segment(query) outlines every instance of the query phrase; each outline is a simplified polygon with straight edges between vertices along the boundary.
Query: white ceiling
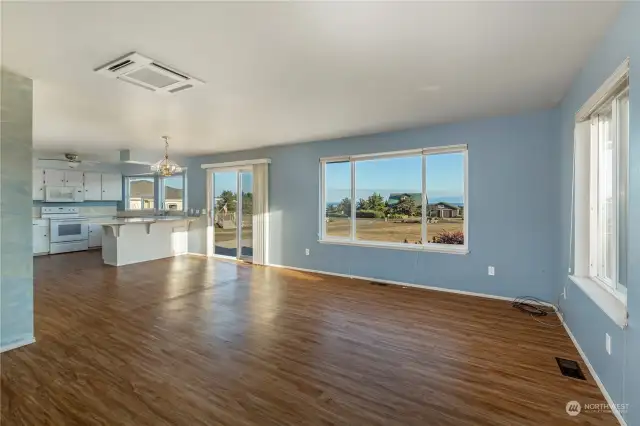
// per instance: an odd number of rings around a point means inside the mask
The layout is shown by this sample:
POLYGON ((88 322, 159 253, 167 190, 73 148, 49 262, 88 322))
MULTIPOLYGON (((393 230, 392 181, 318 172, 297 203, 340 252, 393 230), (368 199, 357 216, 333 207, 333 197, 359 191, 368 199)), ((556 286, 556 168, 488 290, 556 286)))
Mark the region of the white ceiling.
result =
POLYGON ((515 113, 554 105, 563 97, 572 79, 620 9, 618 2, 444 2, 430 3, 392 2, 308 3, 181 3, 175 2, 2 3, 2 60, 6 67, 34 79, 34 144, 38 149, 90 152, 94 149, 151 149, 162 146, 161 135, 172 135, 172 151, 184 154, 209 153, 375 132, 478 117, 515 113), (95 74, 92 69, 134 50, 204 80, 207 85, 171 96, 160 95, 95 74))

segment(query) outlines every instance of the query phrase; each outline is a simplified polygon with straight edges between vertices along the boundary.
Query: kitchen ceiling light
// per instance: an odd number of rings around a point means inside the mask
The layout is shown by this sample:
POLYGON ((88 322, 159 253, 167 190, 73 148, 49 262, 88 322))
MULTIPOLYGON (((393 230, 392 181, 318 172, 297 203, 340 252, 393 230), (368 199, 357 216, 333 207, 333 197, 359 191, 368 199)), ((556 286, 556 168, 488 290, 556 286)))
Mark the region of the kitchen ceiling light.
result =
POLYGON ((164 158, 151 166, 151 171, 161 176, 171 176, 177 173, 182 173, 182 167, 175 162, 169 159, 168 152, 169 143, 168 142, 169 136, 163 136, 165 143, 165 153, 164 158))

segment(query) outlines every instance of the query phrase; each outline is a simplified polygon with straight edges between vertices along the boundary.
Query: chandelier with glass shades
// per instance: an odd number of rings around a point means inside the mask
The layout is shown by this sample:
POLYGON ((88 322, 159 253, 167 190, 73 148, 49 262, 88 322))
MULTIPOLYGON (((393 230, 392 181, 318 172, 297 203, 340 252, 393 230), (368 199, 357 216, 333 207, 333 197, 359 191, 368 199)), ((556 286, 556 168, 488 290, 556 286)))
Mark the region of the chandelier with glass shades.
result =
POLYGON ((169 136, 163 136, 165 143, 165 153, 164 158, 151 166, 151 171, 161 176, 171 176, 177 173, 182 173, 182 167, 175 162, 169 159, 168 152, 169 143, 168 142, 169 136))

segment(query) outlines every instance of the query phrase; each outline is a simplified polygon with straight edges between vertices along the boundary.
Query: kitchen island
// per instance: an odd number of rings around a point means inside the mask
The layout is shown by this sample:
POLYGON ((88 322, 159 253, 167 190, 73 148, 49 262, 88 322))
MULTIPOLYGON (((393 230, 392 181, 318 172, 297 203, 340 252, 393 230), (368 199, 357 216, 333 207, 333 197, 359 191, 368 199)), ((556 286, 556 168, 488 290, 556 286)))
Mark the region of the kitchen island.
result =
POLYGON ((197 218, 178 216, 167 216, 165 217, 149 217, 131 218, 93 219, 88 222, 103 227, 102 248, 102 257, 105 264, 119 266, 176 256, 187 252, 189 223, 197 218))

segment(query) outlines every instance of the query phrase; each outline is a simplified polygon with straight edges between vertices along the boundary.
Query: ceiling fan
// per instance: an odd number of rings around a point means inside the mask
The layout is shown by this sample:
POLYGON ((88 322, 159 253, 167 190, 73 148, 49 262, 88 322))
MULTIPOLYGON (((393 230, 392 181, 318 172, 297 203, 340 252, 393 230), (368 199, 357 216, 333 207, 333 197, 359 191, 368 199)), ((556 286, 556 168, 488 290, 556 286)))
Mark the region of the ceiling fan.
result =
POLYGON ((68 153, 64 153, 64 159, 58 158, 40 158, 40 160, 66 162, 70 168, 74 168, 81 164, 99 164, 101 161, 85 160, 81 160, 78 154, 68 153))

